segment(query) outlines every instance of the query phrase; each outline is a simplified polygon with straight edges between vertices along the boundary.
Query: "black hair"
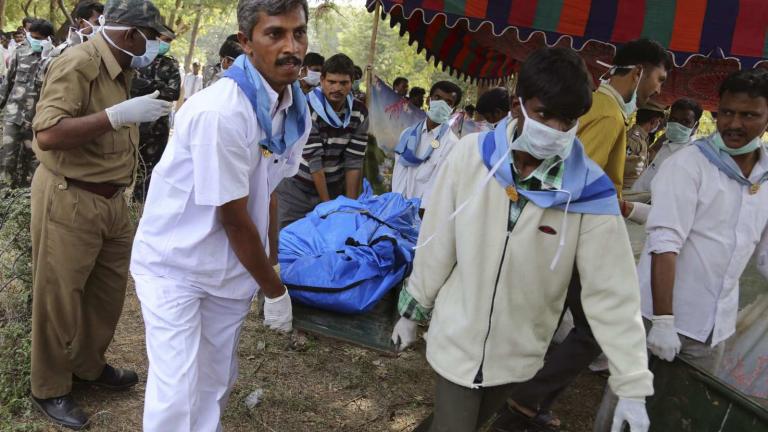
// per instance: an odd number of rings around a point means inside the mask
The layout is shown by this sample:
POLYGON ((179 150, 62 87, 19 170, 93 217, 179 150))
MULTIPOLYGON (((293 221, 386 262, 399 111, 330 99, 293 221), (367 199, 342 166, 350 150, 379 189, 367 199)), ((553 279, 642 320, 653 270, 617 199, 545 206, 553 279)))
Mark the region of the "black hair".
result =
POLYGON ((694 113, 695 121, 699 121, 703 113, 703 109, 698 102, 690 98, 682 98, 675 101, 671 106, 671 110, 690 110, 694 113))
POLYGON ((232 41, 226 40, 220 48, 219 53, 219 57, 229 57, 235 59, 240 56, 244 52, 240 44, 232 41))
POLYGON ((231 34, 224 40, 238 43, 239 43, 238 38, 236 32, 235 34, 231 34))
POLYGON ((355 75, 354 79, 360 79, 363 77, 363 73, 362 68, 356 65, 354 67, 355 75))
POLYGON ((259 14, 263 12, 270 16, 275 16, 285 14, 292 11, 297 8, 301 7, 307 22, 309 21, 309 9, 307 0, 239 0, 237 7, 237 17, 239 30, 244 33, 249 40, 252 35, 253 29, 258 23, 259 14))
POLYGON ((467 104, 464 109, 467 112, 472 112, 476 111, 476 110, 475 106, 471 104, 467 104))
POLYGON ((426 95, 426 91, 424 88, 416 86, 417 87, 410 88, 408 97, 410 98, 421 96, 425 96, 426 95))
POLYGON ((26 27, 26 25, 32 23, 36 18, 29 16, 25 16, 22 20, 22 27, 26 27))
POLYGON ((96 1, 92 0, 84 0, 79 2, 75 8, 71 18, 78 19, 89 20, 93 16, 94 12, 99 15, 103 15, 104 11, 104 5, 96 1))
POLYGON ((393 82, 393 88, 397 87, 401 84, 404 83, 408 83, 408 79, 404 77, 396 77, 394 81, 393 82))
POLYGON ((753 69, 749 70, 744 70, 733 73, 726 78, 722 83, 719 90, 719 96, 722 97, 725 92, 734 93, 746 93, 752 98, 762 97, 768 99, 768 71, 763 69, 753 69))
POLYGON ((325 61, 321 72, 321 76, 325 77, 328 73, 348 75, 350 77, 350 81, 354 80, 354 63, 347 55, 339 53, 332 56, 325 61))
POLYGON ((496 87, 485 92, 478 98, 476 110, 479 114, 485 116, 486 114, 490 114, 497 110, 503 112, 507 112, 510 110, 509 99, 509 93, 504 87, 496 87))
POLYGON ((567 120, 577 119, 588 111, 592 104, 591 79, 583 60, 574 50, 563 48, 551 48, 543 47, 530 54, 521 67, 518 76, 516 95, 524 101, 537 97, 552 114, 567 120))
POLYGON ((322 66, 325 62, 325 58, 321 55, 317 53, 313 52, 308 52, 304 57, 302 65, 306 67, 317 66, 322 66))
POLYGON ((49 37, 54 34, 54 30, 53 26, 49 21, 42 19, 34 19, 30 25, 29 32, 35 32, 40 34, 45 37, 49 37))
MULTIPOLYGON (((643 38, 628 42, 617 49, 612 63, 616 66, 649 65, 657 67, 662 67, 668 71, 672 69, 672 63, 669 55, 664 48, 657 42, 643 38)), ((613 75, 625 75, 632 71, 632 69, 624 68, 617 68, 613 75)))
POLYGON ((665 118, 665 113, 660 111, 647 109, 641 109, 643 108, 637 110, 636 117, 636 124, 645 124, 651 121, 656 118, 665 118))
POLYGON ((458 106, 462 98, 463 93, 461 88, 453 82, 447 81, 439 81, 434 83, 430 89, 429 94, 430 98, 436 90, 440 90, 450 94, 455 94, 455 100, 453 106, 456 107, 458 106))

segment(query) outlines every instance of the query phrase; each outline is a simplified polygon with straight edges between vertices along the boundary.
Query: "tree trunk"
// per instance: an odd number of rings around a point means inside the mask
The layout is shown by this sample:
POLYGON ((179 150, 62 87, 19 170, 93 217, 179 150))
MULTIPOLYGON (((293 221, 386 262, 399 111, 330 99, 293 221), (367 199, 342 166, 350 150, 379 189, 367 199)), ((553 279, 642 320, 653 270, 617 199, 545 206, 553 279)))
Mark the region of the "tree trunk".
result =
POLYGON ((5 15, 6 1, 4 0, 0 0, 0 29, 5 28, 6 24, 5 15))
POLYGON ((193 25, 190 37, 189 50, 186 57, 184 66, 186 72, 191 72, 191 65, 193 58, 200 23, 202 15, 202 6, 198 5, 196 8, 194 24, 193 25))
POLYGON ((182 6, 183 0, 175 0, 175 6, 170 15, 168 20, 167 25, 172 28, 175 29, 176 25, 175 23, 176 17, 178 13, 182 6))
POLYGON ((56 0, 49 0, 49 21, 51 24, 55 26, 56 20, 55 12, 56 10, 56 0))

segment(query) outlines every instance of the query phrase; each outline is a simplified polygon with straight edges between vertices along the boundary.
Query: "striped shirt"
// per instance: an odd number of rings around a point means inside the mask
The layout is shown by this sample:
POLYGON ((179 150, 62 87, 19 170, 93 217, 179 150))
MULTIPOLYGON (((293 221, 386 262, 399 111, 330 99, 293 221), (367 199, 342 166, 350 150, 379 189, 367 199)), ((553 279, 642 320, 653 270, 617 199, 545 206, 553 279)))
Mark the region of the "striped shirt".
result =
MULTIPOLYGON (((310 104, 312 128, 306 145, 303 152, 303 159, 298 173, 294 178, 298 179, 314 188, 312 173, 324 170, 327 184, 329 185, 344 181, 346 170, 362 170, 364 157, 367 144, 368 114, 364 104, 354 99, 349 125, 345 128, 335 128, 326 123, 314 110, 310 104)), ((339 114, 339 118, 344 118, 347 109, 346 105, 343 112, 339 114)))

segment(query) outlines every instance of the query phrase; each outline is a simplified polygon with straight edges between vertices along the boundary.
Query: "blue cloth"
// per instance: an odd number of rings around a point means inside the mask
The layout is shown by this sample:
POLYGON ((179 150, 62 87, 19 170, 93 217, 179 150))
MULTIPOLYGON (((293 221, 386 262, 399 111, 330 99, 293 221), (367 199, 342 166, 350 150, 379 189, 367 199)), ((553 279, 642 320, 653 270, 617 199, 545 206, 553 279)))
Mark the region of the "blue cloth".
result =
POLYGON ((392 288, 398 286, 411 271, 420 224, 418 213, 420 203, 418 199, 407 200, 401 194, 389 193, 378 196, 373 196, 369 183, 365 182, 363 194, 356 200, 342 196, 332 201, 320 204, 305 217, 284 228, 280 233, 279 254, 282 281, 287 286, 293 301, 317 308, 348 314, 367 312, 392 288))
MULTIPOLYGON (((426 119, 407 129, 401 134, 399 142, 393 151, 400 156, 397 162, 406 167, 412 167, 417 166, 427 161, 432 155, 434 148, 430 146, 425 156, 422 159, 416 156, 417 147, 421 141, 422 132, 426 119)), ((450 125, 448 121, 440 126, 436 139, 440 141, 445 134, 450 130, 450 125)))
MULTIPOLYGON (((746 186, 752 186, 752 183, 743 174, 741 170, 731 156, 727 153, 717 148, 710 137, 697 140, 694 144, 704 155, 709 161, 730 178, 746 186)), ((764 182, 768 181, 768 173, 765 173, 757 182, 758 185, 764 182)))
POLYGON ((267 136, 259 143, 261 147, 279 155, 283 154, 299 141, 305 132, 308 109, 305 97, 298 83, 294 82, 291 86, 292 96, 292 103, 288 110, 284 125, 284 133, 276 136, 272 134, 272 119, 270 113, 270 103, 258 72, 244 54, 238 57, 233 64, 224 72, 223 77, 234 80, 249 100, 256 115, 259 126, 267 136))
POLYGON ((308 99, 309 103, 317 114, 330 126, 337 129, 346 128, 349 126, 353 108, 353 98, 351 94, 348 94, 346 99, 347 109, 343 120, 340 120, 334 109, 329 103, 322 92, 321 88, 317 87, 308 93, 308 99))
MULTIPOLYGON (((565 163, 562 190, 570 192, 569 212, 588 214, 620 215, 620 211, 616 192, 613 183, 600 167, 587 157, 580 141, 576 139, 569 155, 563 162, 565 163)), ((482 159, 489 172, 503 156, 509 160, 501 165, 493 175, 503 188, 515 184, 511 164, 511 158, 508 152, 509 144, 507 135, 508 123, 512 119, 505 119, 492 131, 480 134, 478 144, 482 159)), ((517 192, 541 208, 557 208, 564 209, 569 199, 569 194, 562 191, 552 190, 530 191, 516 186, 517 192)))

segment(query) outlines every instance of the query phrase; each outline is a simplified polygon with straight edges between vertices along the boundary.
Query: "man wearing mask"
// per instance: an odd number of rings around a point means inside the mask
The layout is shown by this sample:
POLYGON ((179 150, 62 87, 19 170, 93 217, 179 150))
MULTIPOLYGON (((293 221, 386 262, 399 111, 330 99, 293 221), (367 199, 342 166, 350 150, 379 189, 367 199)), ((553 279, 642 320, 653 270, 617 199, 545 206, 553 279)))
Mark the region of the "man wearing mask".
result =
POLYGON ((438 81, 431 87, 429 95, 429 108, 426 119, 404 130, 401 134, 399 142, 394 150, 396 155, 394 168, 392 176, 392 192, 400 193, 407 199, 417 198, 421 200, 420 208, 422 213, 428 206, 429 198, 438 172, 440 167, 459 140, 452 130, 449 117, 462 98, 462 90, 454 83, 447 81, 438 81))
POLYGON ((4 123, 0 156, 0 176, 13 187, 29 186, 36 163, 32 149, 32 122, 35 106, 42 82, 36 79, 37 71, 40 67, 42 53, 45 48, 51 46, 51 37, 54 31, 52 24, 44 19, 30 21, 29 30, 26 42, 18 46, 11 59, 6 78, 0 86, 0 109, 3 109, 3 119, 4 123))
POLYGON ((687 98, 683 98, 674 102, 671 108, 663 141, 656 146, 661 148, 659 148, 648 167, 637 180, 632 187, 632 191, 637 192, 649 192, 651 189, 651 183, 653 179, 658 172, 663 162, 673 154, 690 144, 703 112, 701 106, 694 100, 687 98))
MULTIPOLYGON (((646 225, 647 238, 638 266, 643 316, 648 327, 647 346, 652 355, 671 362, 678 356, 711 373, 717 371, 728 338, 735 333, 739 301, 739 281, 750 259, 754 254, 760 274, 768 280, 768 146, 761 138, 768 128, 768 71, 756 69, 736 72, 721 83, 716 132, 680 149, 664 162, 651 186, 653 204, 646 225)), ((607 431, 604 418, 608 418, 616 399, 610 391, 606 391, 594 429, 599 432, 607 431)))
MULTIPOLYGON (((137 70, 132 82, 131 97, 137 97, 159 92, 158 99, 176 103, 180 95, 181 80, 178 61, 168 54, 173 38, 168 35, 162 35, 158 36, 159 42, 158 55, 149 66, 137 70)), ((139 202, 143 202, 148 188, 153 168, 159 161, 168 141, 170 128, 169 121, 169 116, 164 116, 153 122, 141 123, 139 127, 140 134, 139 149, 140 159, 137 178, 133 191, 133 198, 139 202)))
POLYGON ((665 115, 665 108, 650 100, 646 105, 639 108, 636 113, 636 123, 627 131, 627 155, 625 163, 623 188, 627 189, 632 187, 635 181, 644 170, 649 160, 649 137, 653 137, 663 122, 665 115))
POLYGON ((31 192, 33 270, 31 391, 34 404, 52 421, 60 425, 78 429, 87 426, 88 418, 71 396, 72 380, 116 390, 128 389, 139 381, 137 373, 108 365, 105 355, 121 313, 125 295, 133 229, 123 191, 132 183, 138 163, 138 123, 149 122, 168 114, 172 104, 157 98, 159 92, 128 100, 133 70, 149 65, 158 52, 158 35, 169 34, 157 9, 151 2, 142 0, 109 0, 105 8, 106 26, 93 39, 68 49, 53 62, 44 82, 33 125, 35 133, 34 150, 40 164, 34 175, 31 192))
MULTIPOLYGON (((621 196, 626 156, 627 123, 638 104, 645 105, 652 96, 660 93, 662 85, 672 65, 664 48, 657 43, 646 39, 639 39, 625 44, 618 49, 607 74, 607 78, 594 93, 590 110, 579 119, 577 135, 584 146, 584 152, 601 168, 614 184, 617 195, 621 196)), ((582 286, 578 271, 574 271, 564 305, 571 310, 574 320, 574 328, 562 343, 553 348, 543 367, 532 380, 516 388, 510 401, 511 414, 536 427, 558 428, 561 422, 552 414, 550 409, 555 400, 568 385, 599 356, 601 350, 593 334, 582 304, 582 286)), ((622 215, 628 216, 631 209, 621 200, 622 215)))
POLYGON ((311 126, 309 108, 296 80, 308 44, 307 31, 308 6, 306 0, 240 0, 237 7, 238 37, 245 51, 217 82, 187 102, 177 114, 172 138, 155 171, 134 244, 131 267, 145 323, 149 367, 144 408, 143 431, 151 432, 221 431, 220 419, 237 376, 237 349, 240 333, 254 297, 259 291, 265 295, 264 324, 272 329, 287 332, 292 330, 291 298, 271 264, 277 257, 277 222, 272 194, 281 180, 296 173, 311 126))
POLYGON ((356 200, 360 192, 363 164, 368 137, 367 111, 363 103, 354 99, 351 94, 352 82, 354 75, 354 65, 351 59, 343 54, 336 54, 328 59, 323 65, 320 87, 314 89, 307 95, 312 119, 312 129, 304 151, 301 166, 297 175, 282 182, 278 190, 279 202, 280 226, 284 227, 293 222, 302 218, 318 204, 334 199, 341 194, 356 200))
POLYGON ((508 91, 502 87, 497 87, 484 92, 478 99, 476 108, 477 113, 481 115, 491 129, 495 128, 498 123, 509 115, 509 102, 510 100, 508 91))
POLYGON ((493 131, 463 137, 439 171, 421 229, 413 271, 400 295, 398 307, 401 316, 393 332, 393 342, 402 349, 416 339, 416 322, 431 317, 426 350, 427 360, 436 373, 433 419, 417 429, 435 432, 475 432, 504 404, 507 395, 539 371, 558 322, 574 269, 578 270, 584 285, 584 310, 596 318, 594 332, 611 363, 610 385, 621 398, 613 420, 615 432, 627 421, 632 432, 647 432, 649 424, 644 398, 653 393, 652 376, 648 369, 633 255, 612 182, 587 155, 576 135, 578 119, 591 105, 590 78, 583 61, 573 49, 542 48, 532 53, 520 67, 517 84, 517 100, 512 103, 516 117, 504 119, 493 131))
POLYGON ((221 78, 227 69, 229 69, 238 57, 243 54, 243 50, 241 46, 238 42, 234 42, 227 40, 222 45, 219 51, 220 61, 219 65, 220 69, 210 80, 209 85, 214 83, 221 78))
POLYGON ((304 58, 299 81, 303 92, 306 94, 308 93, 320 84, 322 70, 325 60, 323 56, 317 53, 309 52, 304 58))

